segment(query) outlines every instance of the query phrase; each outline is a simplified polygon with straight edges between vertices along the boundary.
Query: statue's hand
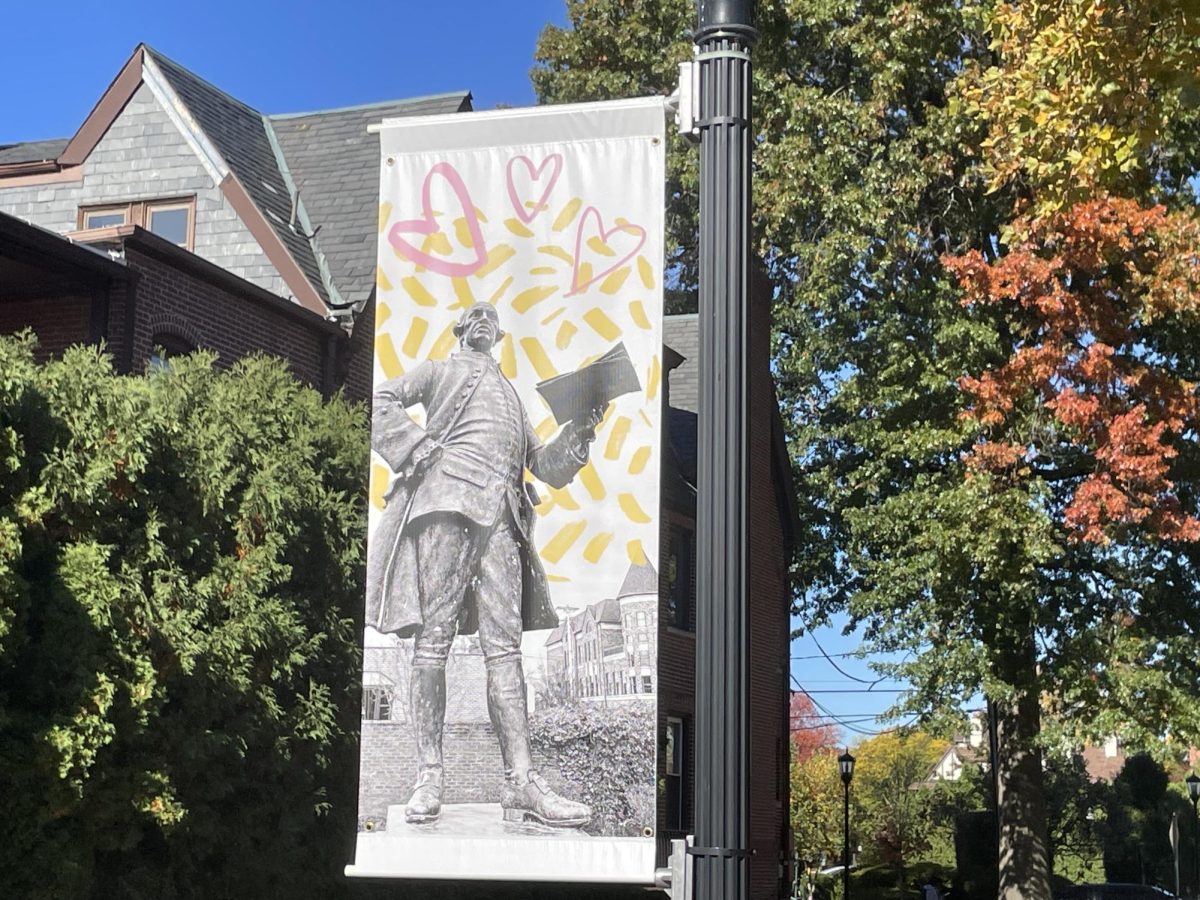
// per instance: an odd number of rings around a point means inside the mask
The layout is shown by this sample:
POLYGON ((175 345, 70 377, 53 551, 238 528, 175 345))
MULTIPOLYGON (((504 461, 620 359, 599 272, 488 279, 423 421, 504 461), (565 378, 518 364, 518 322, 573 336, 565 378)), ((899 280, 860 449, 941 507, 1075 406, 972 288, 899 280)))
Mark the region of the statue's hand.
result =
POLYGON ((603 418, 608 404, 604 406, 593 408, 589 413, 588 417, 581 423, 577 425, 577 429, 576 436, 581 446, 586 446, 595 440, 597 427, 603 418))

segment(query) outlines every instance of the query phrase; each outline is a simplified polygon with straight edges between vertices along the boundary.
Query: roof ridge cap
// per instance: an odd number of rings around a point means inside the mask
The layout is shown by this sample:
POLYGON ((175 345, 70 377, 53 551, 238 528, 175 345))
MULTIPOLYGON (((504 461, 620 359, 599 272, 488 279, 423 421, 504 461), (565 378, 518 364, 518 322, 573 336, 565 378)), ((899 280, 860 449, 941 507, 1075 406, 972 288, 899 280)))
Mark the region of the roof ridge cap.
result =
POLYGON ((472 93, 468 90, 458 90, 407 98, 398 98, 332 108, 292 112, 268 114, 268 118, 273 120, 297 118, 367 110, 372 108, 400 104, 408 105, 433 100, 455 97, 470 98, 472 93))
POLYGON ((257 116, 264 116, 261 112, 254 107, 210 81, 176 60, 145 43, 141 44, 146 52, 157 60, 165 61, 187 73, 191 77, 210 89, 220 94, 231 102, 242 107, 257 116))

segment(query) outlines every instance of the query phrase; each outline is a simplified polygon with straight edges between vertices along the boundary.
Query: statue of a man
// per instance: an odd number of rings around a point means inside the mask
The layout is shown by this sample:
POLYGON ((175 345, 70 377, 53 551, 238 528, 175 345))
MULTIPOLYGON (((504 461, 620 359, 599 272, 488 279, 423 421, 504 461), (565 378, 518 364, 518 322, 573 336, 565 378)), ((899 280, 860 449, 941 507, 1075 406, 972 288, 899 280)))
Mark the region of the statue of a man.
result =
POLYGON ((503 335, 495 307, 481 302, 464 311, 454 328, 461 349, 445 361, 426 361, 409 373, 382 383, 374 394, 373 446, 397 476, 371 544, 368 566, 367 622, 382 632, 415 637, 409 698, 420 770, 405 812, 408 823, 432 822, 441 812, 443 784, 442 738, 446 703, 445 667, 454 635, 477 632, 486 663, 488 712, 498 738, 505 771, 502 805, 505 820, 533 819, 552 826, 580 826, 590 820, 590 808, 555 794, 534 769, 527 720, 526 691, 521 652, 521 632, 557 626, 545 574, 531 539, 536 495, 524 479, 525 469, 552 486, 565 487, 585 464, 602 410, 594 410, 586 422, 567 424, 556 438, 544 446, 532 428, 518 394, 491 355, 503 335), (426 427, 417 426, 406 410, 419 403, 426 409, 426 427))

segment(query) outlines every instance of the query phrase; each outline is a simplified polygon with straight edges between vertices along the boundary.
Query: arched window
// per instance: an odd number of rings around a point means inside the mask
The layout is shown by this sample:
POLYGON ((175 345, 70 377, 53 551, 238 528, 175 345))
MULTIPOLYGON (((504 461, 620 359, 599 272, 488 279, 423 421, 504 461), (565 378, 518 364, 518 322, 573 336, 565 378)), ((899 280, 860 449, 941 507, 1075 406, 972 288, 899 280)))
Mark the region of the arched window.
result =
POLYGON ((157 332, 151 342, 152 346, 148 369, 152 372, 170 368, 170 359, 193 352, 196 348, 190 341, 171 332, 157 332))

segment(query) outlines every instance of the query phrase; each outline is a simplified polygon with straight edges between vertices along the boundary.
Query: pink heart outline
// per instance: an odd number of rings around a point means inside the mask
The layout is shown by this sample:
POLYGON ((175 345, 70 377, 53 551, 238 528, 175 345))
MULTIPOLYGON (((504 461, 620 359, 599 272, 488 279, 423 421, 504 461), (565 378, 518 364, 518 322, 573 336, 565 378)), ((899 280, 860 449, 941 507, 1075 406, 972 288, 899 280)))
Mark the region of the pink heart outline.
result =
POLYGON ((508 194, 511 203, 521 221, 528 225, 546 206, 546 200, 556 184, 561 174, 563 166, 562 154, 554 153, 549 155, 535 168, 533 161, 528 156, 518 155, 509 160, 506 169, 508 194), (531 211, 527 211, 524 203, 518 195, 513 176, 513 166, 519 161, 524 164, 529 173, 531 182, 541 181, 542 174, 548 164, 553 164, 553 170, 541 194, 536 200, 531 211))
POLYGON ((593 206, 588 206, 580 218, 576 235, 574 264, 570 291, 563 296, 570 297, 582 292, 587 287, 619 268, 635 256, 644 245, 647 237, 646 230, 641 226, 630 223, 618 224, 606 230, 599 210, 593 206), (594 214, 600 239, 607 244, 609 237, 618 231, 628 233, 636 231, 639 235, 637 244, 633 249, 610 266, 596 273, 584 283, 579 283, 579 273, 582 260, 581 256, 584 237, 585 224, 589 216, 594 214))
POLYGON ((422 218, 397 221, 389 231, 388 238, 393 247, 414 263, 436 273, 452 277, 465 277, 477 271, 487 260, 481 227, 475 207, 461 176, 449 163, 441 162, 434 165, 425 177, 422 189, 422 218), (431 183, 434 175, 439 175, 446 180, 461 206, 476 257, 468 262, 456 262, 436 257, 417 248, 404 237, 404 233, 415 233, 427 236, 439 230, 433 214, 431 199, 431 183))

